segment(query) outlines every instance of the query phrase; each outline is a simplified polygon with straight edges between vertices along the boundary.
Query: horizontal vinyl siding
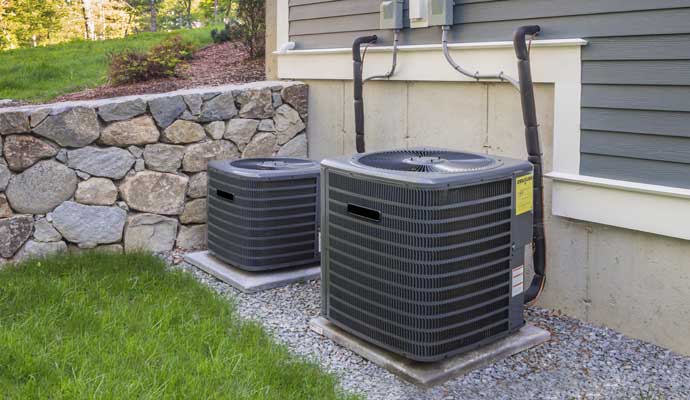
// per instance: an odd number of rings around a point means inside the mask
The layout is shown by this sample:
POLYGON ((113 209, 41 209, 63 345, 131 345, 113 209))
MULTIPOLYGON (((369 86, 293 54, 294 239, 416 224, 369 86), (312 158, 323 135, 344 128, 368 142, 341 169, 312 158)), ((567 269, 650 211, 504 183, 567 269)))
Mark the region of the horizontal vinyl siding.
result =
MULTIPOLYGON (((450 40, 457 42, 509 41, 516 26, 538 23, 542 28, 541 39, 584 38, 590 43, 583 48, 582 83, 582 107, 581 174, 655 184, 690 188, 690 0, 455 0, 454 25, 450 40)), ((349 47, 356 36, 376 34, 380 37, 379 44, 391 44, 392 32, 378 30, 380 0, 290 0, 290 40, 295 41, 298 49, 315 48, 349 47)), ((440 27, 404 31, 401 38, 403 44, 440 43, 440 27)))

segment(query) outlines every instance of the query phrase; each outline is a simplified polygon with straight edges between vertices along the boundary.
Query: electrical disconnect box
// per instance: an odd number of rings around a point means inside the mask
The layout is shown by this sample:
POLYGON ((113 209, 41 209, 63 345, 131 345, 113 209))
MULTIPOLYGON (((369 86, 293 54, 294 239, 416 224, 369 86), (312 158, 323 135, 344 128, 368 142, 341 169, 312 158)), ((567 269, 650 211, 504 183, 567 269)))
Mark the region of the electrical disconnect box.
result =
POLYGON ((420 28, 434 26, 453 25, 453 10, 454 0, 409 0, 409 15, 411 28, 420 28))
POLYGON ((383 29, 397 29, 395 30, 403 29, 403 18, 404 0, 388 0, 382 2, 380 6, 380 28, 383 29))

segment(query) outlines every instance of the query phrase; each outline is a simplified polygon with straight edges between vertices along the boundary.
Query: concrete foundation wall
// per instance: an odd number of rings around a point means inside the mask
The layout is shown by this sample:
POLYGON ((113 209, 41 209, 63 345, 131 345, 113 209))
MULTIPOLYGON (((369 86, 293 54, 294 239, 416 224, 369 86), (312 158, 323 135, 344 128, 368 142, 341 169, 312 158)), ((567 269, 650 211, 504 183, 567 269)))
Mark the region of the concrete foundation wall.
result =
MULTIPOLYGON (((546 189, 548 265, 547 286, 537 305, 557 310, 574 317, 610 327, 631 336, 652 342, 684 354, 690 354, 690 339, 686 336, 690 329, 690 242, 676 239, 551 216, 551 183, 547 180, 546 189)), ((522 158, 526 157, 519 94, 507 84, 428 82, 370 82, 365 85, 366 133, 368 151, 424 145, 455 148, 522 158)), ((310 87, 308 136, 310 157, 316 159, 355 152, 351 81, 307 81, 310 87)), ((536 94, 547 173, 552 167, 553 129, 553 85, 539 85, 536 94)))

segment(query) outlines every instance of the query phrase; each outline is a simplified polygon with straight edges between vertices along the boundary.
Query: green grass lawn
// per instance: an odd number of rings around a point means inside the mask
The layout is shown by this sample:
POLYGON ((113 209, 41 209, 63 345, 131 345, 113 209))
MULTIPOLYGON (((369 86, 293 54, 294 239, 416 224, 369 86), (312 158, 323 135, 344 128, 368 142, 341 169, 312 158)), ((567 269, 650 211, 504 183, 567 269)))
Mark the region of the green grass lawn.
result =
POLYGON ((107 54, 125 49, 148 49, 168 37, 178 34, 200 46, 211 43, 210 28, 185 30, 168 33, 144 33, 122 39, 99 41, 78 41, 52 46, 0 51, 0 99, 6 98, 42 102, 51 100, 60 95, 98 86, 106 83, 107 71, 107 54))
POLYGON ((15 399, 326 399, 345 398, 335 387, 335 378, 323 373, 314 365, 292 357, 283 346, 275 344, 257 324, 240 322, 228 302, 184 273, 168 271, 160 259, 144 254, 117 255, 113 254, 83 253, 78 255, 65 255, 0 270, 0 397, 15 399))

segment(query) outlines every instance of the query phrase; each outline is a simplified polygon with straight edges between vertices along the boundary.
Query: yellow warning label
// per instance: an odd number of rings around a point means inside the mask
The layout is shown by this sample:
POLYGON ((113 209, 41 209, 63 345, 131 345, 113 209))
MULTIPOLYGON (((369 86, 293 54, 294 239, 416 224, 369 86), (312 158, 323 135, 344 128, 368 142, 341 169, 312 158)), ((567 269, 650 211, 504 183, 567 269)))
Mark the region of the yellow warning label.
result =
POLYGON ((516 178, 516 207, 515 214, 520 215, 530 211, 533 209, 533 175, 531 174, 516 178))

